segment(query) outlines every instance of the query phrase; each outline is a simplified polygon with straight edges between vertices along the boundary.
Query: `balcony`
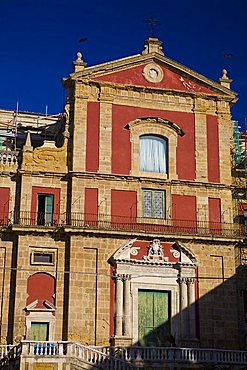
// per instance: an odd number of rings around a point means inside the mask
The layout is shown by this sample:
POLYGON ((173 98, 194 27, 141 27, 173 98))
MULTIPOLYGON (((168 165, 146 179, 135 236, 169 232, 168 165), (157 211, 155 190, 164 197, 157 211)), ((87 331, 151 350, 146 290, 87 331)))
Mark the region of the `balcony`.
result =
POLYGON ((51 214, 36 212, 19 211, 0 215, 0 226, 5 227, 32 228, 37 228, 45 232, 48 228, 57 229, 62 229, 67 232, 79 232, 88 231, 99 232, 103 231, 116 232, 125 232, 140 234, 191 235, 214 238, 243 238, 245 234, 244 227, 238 224, 219 223, 202 221, 163 219, 156 219, 140 217, 133 217, 113 216, 102 214, 97 215, 95 214, 71 213, 51 214))

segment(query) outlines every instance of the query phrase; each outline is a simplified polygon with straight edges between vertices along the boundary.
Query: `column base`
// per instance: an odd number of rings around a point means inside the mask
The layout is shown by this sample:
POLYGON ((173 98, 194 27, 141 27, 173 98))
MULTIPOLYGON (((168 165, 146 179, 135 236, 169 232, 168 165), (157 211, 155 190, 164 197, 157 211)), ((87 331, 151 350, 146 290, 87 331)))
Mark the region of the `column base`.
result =
POLYGON ((112 345, 115 346, 123 346, 127 347, 132 346, 132 337, 120 336, 114 336, 112 339, 112 345))

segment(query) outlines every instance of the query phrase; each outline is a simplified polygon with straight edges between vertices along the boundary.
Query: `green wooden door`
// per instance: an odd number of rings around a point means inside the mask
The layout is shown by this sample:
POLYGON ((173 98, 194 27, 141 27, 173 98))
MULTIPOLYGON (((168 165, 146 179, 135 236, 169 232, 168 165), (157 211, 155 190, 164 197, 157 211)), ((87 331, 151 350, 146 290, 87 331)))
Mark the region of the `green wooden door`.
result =
POLYGON ((144 346, 164 346, 170 333, 170 305, 169 292, 144 290, 138 290, 138 337, 139 345, 144 346))
POLYGON ((30 337, 31 340, 40 341, 48 341, 49 337, 49 323, 43 322, 32 322, 31 325, 31 333, 30 337))

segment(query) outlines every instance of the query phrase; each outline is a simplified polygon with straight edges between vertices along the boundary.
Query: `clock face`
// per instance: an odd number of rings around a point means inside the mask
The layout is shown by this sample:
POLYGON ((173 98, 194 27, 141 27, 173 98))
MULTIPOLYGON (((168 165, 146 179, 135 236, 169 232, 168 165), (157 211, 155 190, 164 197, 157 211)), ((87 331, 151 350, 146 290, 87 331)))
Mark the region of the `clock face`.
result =
POLYGON ((146 80, 153 83, 158 83, 158 82, 162 81, 163 77, 163 72, 161 68, 156 64, 149 64, 145 66, 143 70, 143 75, 146 80))

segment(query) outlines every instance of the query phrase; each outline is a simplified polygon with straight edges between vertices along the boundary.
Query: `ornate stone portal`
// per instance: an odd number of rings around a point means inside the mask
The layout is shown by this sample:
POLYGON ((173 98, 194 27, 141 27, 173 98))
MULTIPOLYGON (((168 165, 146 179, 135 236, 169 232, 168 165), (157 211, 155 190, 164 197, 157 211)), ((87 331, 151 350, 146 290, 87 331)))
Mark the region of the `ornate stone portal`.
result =
POLYGON ((175 341, 176 345, 186 345, 195 344, 196 338, 195 292, 196 288, 195 281, 195 270, 197 266, 197 262, 192 252, 186 247, 179 242, 173 243, 162 243, 159 239, 155 239, 149 243, 140 241, 134 239, 123 245, 114 253, 110 260, 115 269, 115 314, 114 345, 138 345, 138 303, 138 291, 157 292, 167 292, 170 298, 169 305, 170 319, 170 335, 175 341))

